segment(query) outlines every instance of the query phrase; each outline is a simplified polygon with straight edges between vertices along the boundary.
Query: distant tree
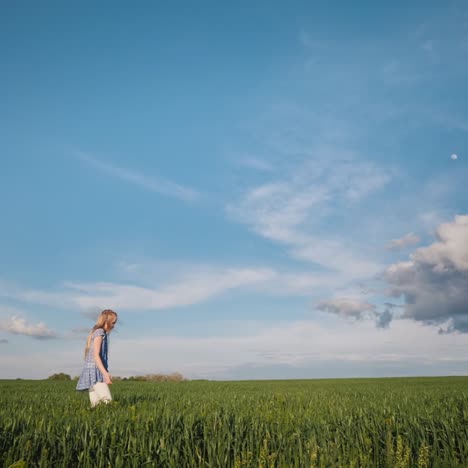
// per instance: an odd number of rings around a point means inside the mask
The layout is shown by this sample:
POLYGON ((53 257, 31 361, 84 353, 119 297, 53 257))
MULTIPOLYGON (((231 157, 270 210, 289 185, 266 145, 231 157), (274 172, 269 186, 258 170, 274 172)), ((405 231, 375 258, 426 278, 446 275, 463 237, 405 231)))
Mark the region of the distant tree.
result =
POLYGON ((71 380, 71 376, 67 374, 63 373, 57 373, 48 377, 47 380, 52 380, 67 381, 71 380))
POLYGON ((146 380, 150 381, 154 381, 161 382, 159 381, 168 382, 181 382, 186 380, 180 373, 176 372, 168 375, 158 374, 150 374, 145 376, 146 380))
POLYGON ((140 381, 163 382, 182 382, 187 380, 180 373, 176 372, 168 375, 164 374, 149 374, 138 376, 132 376, 128 378, 124 378, 123 380, 134 381, 140 381))
POLYGON ((127 379, 130 381, 143 381, 148 380, 144 377, 146 376, 132 376, 127 379))

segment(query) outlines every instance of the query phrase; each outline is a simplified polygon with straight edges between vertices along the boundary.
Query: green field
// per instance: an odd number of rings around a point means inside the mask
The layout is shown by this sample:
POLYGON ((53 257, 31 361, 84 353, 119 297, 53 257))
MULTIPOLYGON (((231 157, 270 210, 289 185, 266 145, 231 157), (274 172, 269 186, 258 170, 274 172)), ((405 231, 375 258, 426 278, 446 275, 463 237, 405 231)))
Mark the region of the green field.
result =
POLYGON ((74 391, 75 382, 33 381, 0 381, 0 466, 83 467, 256 467, 415 466, 468 467, 468 377, 439 378, 218 382, 196 381, 175 383, 117 382, 112 387, 115 402, 90 410, 87 394, 74 391))

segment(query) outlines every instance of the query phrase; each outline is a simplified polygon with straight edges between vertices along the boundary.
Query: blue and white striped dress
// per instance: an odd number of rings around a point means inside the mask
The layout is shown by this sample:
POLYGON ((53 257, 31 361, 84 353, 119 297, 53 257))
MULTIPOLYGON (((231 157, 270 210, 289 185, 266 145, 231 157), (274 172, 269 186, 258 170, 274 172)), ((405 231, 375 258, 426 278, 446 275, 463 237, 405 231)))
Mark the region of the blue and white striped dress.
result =
POLYGON ((98 328, 93 332, 89 349, 85 358, 85 364, 77 384, 76 390, 86 390, 93 386, 98 382, 104 382, 104 378, 101 372, 97 366, 94 359, 94 339, 98 336, 103 336, 100 352, 100 357, 105 369, 108 370, 108 341, 107 334, 104 329, 98 328))

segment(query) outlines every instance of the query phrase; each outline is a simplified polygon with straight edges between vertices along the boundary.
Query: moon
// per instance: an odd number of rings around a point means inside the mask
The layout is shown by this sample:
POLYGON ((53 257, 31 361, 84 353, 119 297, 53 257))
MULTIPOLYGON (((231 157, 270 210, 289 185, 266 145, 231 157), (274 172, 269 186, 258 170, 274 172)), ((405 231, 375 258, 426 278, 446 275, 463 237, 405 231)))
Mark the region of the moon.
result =
POLYGON ((451 157, 452 160, 457 160, 458 159, 458 155, 456 154, 452 154, 451 157))

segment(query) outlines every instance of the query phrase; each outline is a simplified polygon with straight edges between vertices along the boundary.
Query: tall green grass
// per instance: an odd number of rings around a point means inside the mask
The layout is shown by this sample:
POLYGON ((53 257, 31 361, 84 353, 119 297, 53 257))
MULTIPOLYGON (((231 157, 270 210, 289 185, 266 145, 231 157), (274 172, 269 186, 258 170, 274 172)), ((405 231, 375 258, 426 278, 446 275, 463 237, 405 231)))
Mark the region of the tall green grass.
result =
POLYGON ((463 377, 441 378, 278 381, 153 383, 149 382, 120 382, 112 387, 114 402, 90 410, 86 393, 76 393, 73 382, 29 381, 0 381, 0 462, 1 466, 80 467, 298 467, 372 466, 393 467, 419 466, 468 467, 468 378, 463 377))

